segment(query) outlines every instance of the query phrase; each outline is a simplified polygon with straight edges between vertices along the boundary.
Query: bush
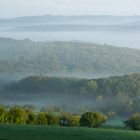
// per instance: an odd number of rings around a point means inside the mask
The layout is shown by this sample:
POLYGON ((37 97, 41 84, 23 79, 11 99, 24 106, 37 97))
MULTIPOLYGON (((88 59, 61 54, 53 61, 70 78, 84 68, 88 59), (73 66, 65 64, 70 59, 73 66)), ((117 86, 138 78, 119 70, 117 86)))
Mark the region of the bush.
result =
POLYGON ((48 125, 59 125, 59 117, 55 116, 57 115, 49 114, 47 114, 45 115, 48 122, 48 125))
POLYGON ((99 112, 87 112, 85 113, 81 116, 80 123, 81 126, 93 127, 96 128, 96 127, 100 127, 102 124, 103 123, 107 120, 107 116, 99 112))
POLYGON ((4 108, 2 107, 0 107, 0 123, 4 123, 5 122, 5 118, 6 112, 4 108))
POLYGON ((35 114, 34 113, 30 113, 29 115, 28 113, 28 117, 26 123, 31 125, 35 124, 36 118, 35 114))
POLYGON ((102 122, 100 123, 105 123, 107 121, 108 117, 104 114, 100 112, 96 112, 97 116, 98 116, 100 121, 102 122))
POLYGON ((77 115, 73 115, 68 113, 63 113, 61 117, 60 118, 60 125, 63 126, 79 126, 80 118, 81 117, 77 115))
POLYGON ((13 106, 15 107, 10 108, 7 110, 4 109, 6 108, 0 107, 0 123, 20 124, 34 125, 51 125, 68 126, 79 126, 79 125, 83 126, 94 127, 98 127, 107 120, 107 116, 99 112, 89 112, 85 113, 81 116, 77 114, 73 114, 65 112, 61 112, 61 114, 57 112, 58 113, 50 112, 35 112, 30 109, 28 109, 28 105, 26 109, 22 107, 18 106, 13 106))
POLYGON ((47 125, 48 123, 48 122, 46 118, 45 113, 39 113, 37 116, 36 120, 36 124, 39 125, 47 125))
POLYGON ((136 113, 132 114, 128 120, 124 121, 125 126, 128 128, 135 130, 140 130, 140 114, 136 113))
POLYGON ((22 109, 18 107, 14 107, 10 109, 11 110, 7 112, 6 115, 6 122, 9 123, 21 124, 25 124, 26 122, 26 112, 22 109))
POLYGON ((79 126, 80 124, 80 116, 78 115, 72 115, 69 120, 69 126, 79 126))
POLYGON ((60 125, 63 126, 70 126, 70 119, 71 115, 68 113, 63 113, 60 118, 60 125))

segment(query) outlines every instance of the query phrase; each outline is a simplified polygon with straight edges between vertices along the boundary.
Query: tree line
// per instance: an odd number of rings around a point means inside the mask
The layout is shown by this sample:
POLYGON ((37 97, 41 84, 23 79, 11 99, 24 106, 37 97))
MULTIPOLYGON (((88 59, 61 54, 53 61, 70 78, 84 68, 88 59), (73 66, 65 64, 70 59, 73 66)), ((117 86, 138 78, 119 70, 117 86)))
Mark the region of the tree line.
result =
MULTIPOLYGON (((116 116, 117 115, 113 113, 115 112, 109 112, 107 115, 100 112, 93 112, 77 113, 73 113, 61 111, 59 108, 47 108, 47 110, 44 109, 46 108, 42 108, 39 112, 37 112, 31 107, 34 107, 30 105, 26 105, 24 106, 15 106, 8 108, 4 106, 0 106, 0 124, 8 124, 27 125, 35 125, 54 126, 77 127, 81 126, 82 127, 88 127, 97 128, 102 126, 107 120, 116 116)), ((123 121, 125 128, 136 130, 140 130, 140 114, 138 113, 134 113, 130 115, 127 120, 123 121)))
POLYGON ((41 111, 37 112, 29 108, 19 107, 20 106, 15 106, 7 109, 3 107, 0 107, 0 123, 3 124, 13 124, 24 125, 22 124, 31 125, 38 125, 55 126, 53 125, 62 126, 79 126, 92 127, 96 128, 101 126, 101 125, 107 121, 107 116, 104 114, 100 112, 86 112, 82 114, 76 114, 65 112, 49 112, 51 111, 45 112, 41 111))

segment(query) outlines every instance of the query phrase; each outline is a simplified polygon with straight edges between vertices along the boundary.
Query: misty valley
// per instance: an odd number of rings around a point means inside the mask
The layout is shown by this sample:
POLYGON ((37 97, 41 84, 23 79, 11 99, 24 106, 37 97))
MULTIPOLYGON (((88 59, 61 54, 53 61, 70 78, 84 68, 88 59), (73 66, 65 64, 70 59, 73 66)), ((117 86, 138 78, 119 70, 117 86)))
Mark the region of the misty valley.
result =
POLYGON ((140 137, 139 133, 135 133, 127 130, 140 130, 140 38, 140 16, 105 16, 101 15, 93 16, 58 16, 45 15, 43 16, 36 16, 20 17, 8 19, 0 19, 0 131, 0 138, 7 136, 9 140, 9 134, 11 133, 18 139, 21 130, 24 139, 25 134, 30 137, 36 136, 37 139, 49 137, 53 140, 54 133, 60 137, 60 140, 64 139, 68 136, 72 140, 71 136, 77 137, 81 140, 99 138, 99 140, 105 140, 102 133, 106 133, 107 138, 113 137, 117 140, 120 135, 123 140, 129 138, 136 139, 140 137), (89 130, 88 126, 94 128, 89 130), (102 129, 94 129, 100 127, 102 129))
POLYGON ((111 112, 115 112, 118 116, 125 116, 125 117, 135 111, 140 112, 140 93, 139 95, 140 87, 139 85, 140 81, 140 74, 131 74, 125 76, 105 78, 94 79, 72 78, 56 77, 34 76, 27 77, 21 80, 17 81, 13 81, 6 84, 1 85, 1 92, 0 99, 1 103, 9 102, 10 103, 17 103, 20 105, 31 104, 39 107, 43 107, 48 106, 57 107, 65 110, 74 112, 79 111, 83 109, 88 110, 97 111, 99 110, 105 113, 111 112))
POLYGON ((126 116, 135 111, 139 111, 139 108, 135 106, 139 106, 139 91, 140 77, 138 73, 140 72, 140 50, 138 49, 116 47, 108 45, 100 45, 92 43, 87 43, 75 41, 66 42, 64 41, 40 42, 35 42, 28 39, 21 40, 17 40, 6 38, 0 38, 0 80, 1 84, 0 89, 0 98, 1 104, 13 105, 16 104, 21 105, 30 104, 34 105, 38 108, 45 106, 56 106, 68 111, 77 111, 81 109, 94 110, 98 110, 106 113, 114 111, 121 116, 126 116), (126 111, 123 111, 125 107, 126 111))

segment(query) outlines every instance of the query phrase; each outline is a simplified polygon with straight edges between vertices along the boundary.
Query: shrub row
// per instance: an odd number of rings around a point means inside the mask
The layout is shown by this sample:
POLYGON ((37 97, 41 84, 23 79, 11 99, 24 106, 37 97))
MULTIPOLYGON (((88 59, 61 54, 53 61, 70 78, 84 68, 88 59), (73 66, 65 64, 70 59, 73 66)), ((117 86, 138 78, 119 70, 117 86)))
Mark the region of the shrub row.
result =
POLYGON ((35 112, 30 110, 26 110, 22 108, 18 107, 13 107, 7 110, 3 108, 0 108, 0 123, 3 124, 19 124, 36 125, 51 125, 68 126, 80 126, 95 127, 99 127, 107 120, 107 116, 100 112, 87 112, 82 115, 77 114, 73 114, 64 112, 60 113, 52 112, 35 112))

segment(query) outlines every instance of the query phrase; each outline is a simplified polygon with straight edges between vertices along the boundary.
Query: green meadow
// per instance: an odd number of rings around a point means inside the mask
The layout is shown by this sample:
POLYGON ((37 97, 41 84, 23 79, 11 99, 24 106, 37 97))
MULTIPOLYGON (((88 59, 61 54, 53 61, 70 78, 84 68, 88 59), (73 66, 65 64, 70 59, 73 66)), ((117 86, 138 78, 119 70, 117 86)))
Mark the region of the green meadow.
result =
POLYGON ((89 128, 71 127, 55 127, 37 126, 11 125, 0 125, 0 140, 41 140, 139 140, 140 138, 140 132, 127 130, 123 130, 102 128, 95 129, 93 128, 89 128))

